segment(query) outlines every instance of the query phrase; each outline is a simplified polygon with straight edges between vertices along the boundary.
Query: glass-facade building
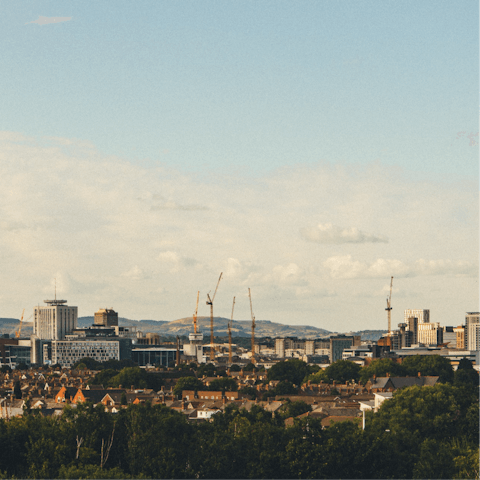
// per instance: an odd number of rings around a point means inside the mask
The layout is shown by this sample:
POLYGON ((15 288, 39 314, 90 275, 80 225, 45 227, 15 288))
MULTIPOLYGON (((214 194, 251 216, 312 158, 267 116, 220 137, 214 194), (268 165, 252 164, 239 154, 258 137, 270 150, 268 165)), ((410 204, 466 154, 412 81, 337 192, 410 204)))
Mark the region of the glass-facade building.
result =
MULTIPOLYGON (((132 349, 132 359, 134 363, 138 364, 138 366, 164 366, 166 367, 171 366, 175 363, 176 357, 176 349, 170 348, 152 347, 154 348, 136 348, 132 349)), ((182 354, 184 350, 180 349, 180 353, 182 354)))

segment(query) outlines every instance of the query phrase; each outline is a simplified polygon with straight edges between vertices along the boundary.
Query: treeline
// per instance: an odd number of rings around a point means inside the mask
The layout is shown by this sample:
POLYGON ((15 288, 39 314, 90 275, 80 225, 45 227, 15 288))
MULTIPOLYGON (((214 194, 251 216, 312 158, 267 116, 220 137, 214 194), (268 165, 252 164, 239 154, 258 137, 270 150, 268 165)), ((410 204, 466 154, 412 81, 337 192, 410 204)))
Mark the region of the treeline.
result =
POLYGON ((44 417, 32 410, 27 410, 24 416, 0 422, 0 471, 3 478, 288 478, 478 478, 479 431, 478 414, 478 386, 456 386, 447 383, 429 387, 412 387, 398 391, 391 400, 386 401, 378 413, 367 413, 365 431, 360 428, 359 422, 344 421, 323 429, 320 420, 308 416, 295 420, 293 426, 285 428, 284 419, 309 409, 301 402, 288 403, 281 412, 274 415, 257 406, 248 411, 229 404, 223 414, 214 415, 212 422, 194 424, 187 421, 185 416, 162 405, 132 405, 116 414, 105 413, 103 406, 80 405, 76 408, 67 405, 61 418, 44 417))

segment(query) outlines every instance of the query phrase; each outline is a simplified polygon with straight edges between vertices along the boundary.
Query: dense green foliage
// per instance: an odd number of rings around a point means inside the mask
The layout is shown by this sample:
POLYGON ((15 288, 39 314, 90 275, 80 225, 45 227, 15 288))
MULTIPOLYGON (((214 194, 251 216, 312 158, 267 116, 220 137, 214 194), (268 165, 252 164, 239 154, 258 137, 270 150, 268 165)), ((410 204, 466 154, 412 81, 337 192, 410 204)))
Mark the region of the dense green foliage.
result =
POLYGON ((203 383, 195 377, 191 376, 183 377, 178 380, 174 388, 173 393, 176 395, 181 395, 183 390, 190 390, 197 391, 203 389, 203 383))
POLYGON ((379 377, 383 377, 388 375, 401 377, 410 376, 416 376, 420 373, 423 376, 439 376, 439 381, 443 383, 447 382, 451 384, 454 380, 458 385, 463 384, 478 384, 478 374, 473 368, 471 363, 468 359, 463 359, 457 372, 454 372, 449 360, 442 356, 438 355, 415 355, 405 358, 401 363, 397 363, 390 359, 386 358, 373 360, 369 365, 362 367, 348 360, 339 360, 328 366, 325 370, 321 370, 316 373, 309 375, 304 381, 310 380, 313 383, 331 383, 334 381, 342 383, 354 380, 355 382, 360 381, 363 385, 374 376, 379 377))
POLYGON ((285 428, 284 418, 304 413, 309 407, 301 402, 287 403, 281 412, 273 416, 256 405, 249 412, 228 404, 224 414, 215 415, 212 422, 190 424, 183 415, 162 405, 132 405, 115 415, 105 412, 102 408, 83 403, 76 408, 66 406, 62 417, 53 418, 31 413, 8 421, 0 420, 0 476, 10 478, 303 478, 478 478, 478 388, 439 384, 434 387, 411 387, 396 392, 393 398, 385 402, 378 413, 367 415, 365 432, 354 422, 341 422, 322 430, 321 420, 310 417, 295 420, 293 426, 285 428), (111 440, 111 448, 107 456, 107 446, 111 440))
POLYGON ((112 369, 105 369, 96 374, 94 378, 88 383, 95 385, 103 385, 105 388, 110 387, 118 388, 121 386, 124 388, 129 388, 132 386, 135 388, 149 388, 158 391, 163 384, 162 379, 158 373, 148 371, 139 367, 126 367, 119 371, 112 369))
POLYGON ((439 376, 439 382, 452 382, 454 377, 453 369, 449 360, 443 356, 437 355, 415 355, 405 358, 402 362, 402 366, 405 370, 405 374, 411 376, 415 376, 419 373, 424 376, 439 376))
POLYGON ((79 368, 81 369, 86 368, 90 370, 102 370, 107 369, 120 370, 126 367, 131 367, 136 366, 132 360, 108 360, 104 362, 99 362, 92 358, 88 357, 84 357, 75 363, 72 368, 74 369, 79 368))
POLYGON ((402 364, 397 363, 392 360, 393 359, 385 358, 383 359, 376 359, 371 362, 368 366, 362 368, 360 372, 360 382, 364 384, 375 375, 377 377, 384 377, 388 374, 391 376, 406 376, 406 371, 402 364))
POLYGON ((286 381, 295 385, 300 386, 304 380, 312 371, 306 363, 298 359, 290 359, 290 360, 279 362, 275 364, 268 370, 267 377, 268 381, 277 380, 286 381))

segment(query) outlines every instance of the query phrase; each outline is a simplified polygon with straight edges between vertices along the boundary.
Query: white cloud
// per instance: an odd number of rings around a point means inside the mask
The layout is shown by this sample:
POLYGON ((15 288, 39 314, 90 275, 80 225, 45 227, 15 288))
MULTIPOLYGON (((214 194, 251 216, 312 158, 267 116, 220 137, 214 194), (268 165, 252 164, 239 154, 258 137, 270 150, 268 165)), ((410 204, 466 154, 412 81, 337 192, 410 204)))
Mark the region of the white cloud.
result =
POLYGON ((330 223, 325 224, 319 224, 315 227, 306 227, 300 228, 300 234, 303 239, 312 242, 323 244, 361 243, 376 243, 380 242, 384 243, 388 243, 388 239, 384 236, 379 236, 363 233, 355 227, 345 228, 334 225, 330 223))
POLYGON ((59 23, 69 21, 74 17, 52 17, 38 16, 40 17, 36 20, 32 21, 25 24, 37 24, 43 26, 43 25, 59 23))
POLYGON ((137 266, 139 265, 135 265, 127 271, 121 274, 121 276, 128 278, 130 280, 139 280, 143 278, 143 271, 137 266))
POLYGON ((192 258, 181 255, 174 251, 163 251, 158 256, 158 260, 162 263, 170 266, 170 273, 176 273, 180 271, 199 266, 199 262, 192 258))
POLYGON ((327 259, 323 264, 332 278, 339 279, 370 278, 388 278, 389 276, 400 277, 409 277, 439 275, 463 275, 474 276, 478 275, 478 266, 471 262, 464 261, 438 260, 426 261, 421 259, 413 262, 406 263, 399 260, 391 259, 377 259, 371 263, 363 262, 353 259, 351 255, 346 255, 342 256, 334 256, 327 259))
MULTIPOLYGON (((115 157, 103 156, 85 141, 46 137, 40 140, 12 132, 0 132, 0 248, 3 316, 15 315, 24 306, 36 304, 46 292, 40 287, 60 273, 71 276, 63 294, 78 308, 80 315, 90 314, 104 304, 116 308, 123 317, 172 320, 191 314, 196 292, 213 290, 220 271, 225 272, 215 303, 220 315, 230 316, 232 296, 238 295, 238 314, 249 319, 249 308, 239 301, 247 287, 253 287, 255 306, 262 318, 329 327, 315 322, 325 321, 339 329, 354 296, 358 302, 373 296, 391 275, 410 280, 403 290, 419 292, 416 301, 434 302, 453 318, 459 308, 472 310, 479 293, 472 279, 478 270, 478 202, 476 186, 419 184, 391 175, 389 168, 375 165, 353 174, 344 167, 297 167, 245 182, 237 177, 208 178, 208 182, 161 167, 145 168, 115 157), (317 227, 306 230, 314 218, 317 227), (376 232, 388 234, 387 240, 376 232)), ((358 324, 372 320, 368 307, 358 318, 358 324)))

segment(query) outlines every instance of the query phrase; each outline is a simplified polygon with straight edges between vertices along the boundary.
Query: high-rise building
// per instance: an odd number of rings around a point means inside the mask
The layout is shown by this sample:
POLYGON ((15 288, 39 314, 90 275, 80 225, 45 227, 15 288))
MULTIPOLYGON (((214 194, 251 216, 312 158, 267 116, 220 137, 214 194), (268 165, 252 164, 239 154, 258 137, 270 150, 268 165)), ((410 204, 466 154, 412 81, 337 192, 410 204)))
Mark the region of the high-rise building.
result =
POLYGON ((456 348, 459 349, 465 349, 465 325, 461 325, 453 329, 456 335, 456 348))
POLYGON ((66 335, 70 334, 77 326, 78 310, 78 306, 66 306, 67 300, 45 300, 46 306, 40 306, 34 307, 33 324, 33 333, 38 339, 45 340, 64 340, 66 335))
POLYGON ((333 363, 337 361, 342 359, 343 349, 349 348, 353 346, 357 346, 361 345, 361 336, 352 336, 338 335, 336 336, 330 336, 330 363, 333 363))
POLYGON ((405 322, 406 326, 406 331, 411 332, 412 337, 411 338, 411 344, 417 344, 418 342, 418 319, 419 318, 410 316, 405 322))
POLYGON ((404 317, 405 323, 409 324, 408 323, 408 319, 411 318, 417 318, 418 320, 418 324, 425 323, 429 323, 430 321, 430 311, 428 310, 408 309, 404 311, 404 317))
POLYGON ((465 319, 465 336, 464 341, 465 349, 469 349, 468 344, 469 346, 469 328, 470 324, 476 324, 480 323, 480 313, 478 312, 467 312, 465 319))
POLYGON ((108 327, 114 326, 118 326, 118 313, 111 309, 99 309, 94 315, 94 324, 96 325, 108 327))
POLYGON ((476 351, 480 350, 480 323, 470 323, 468 329, 468 340, 467 349, 471 351, 476 351))
POLYGON ((437 345, 443 342, 443 330, 438 321, 433 323, 420 323, 418 326, 418 343, 421 343, 425 345, 437 345))

